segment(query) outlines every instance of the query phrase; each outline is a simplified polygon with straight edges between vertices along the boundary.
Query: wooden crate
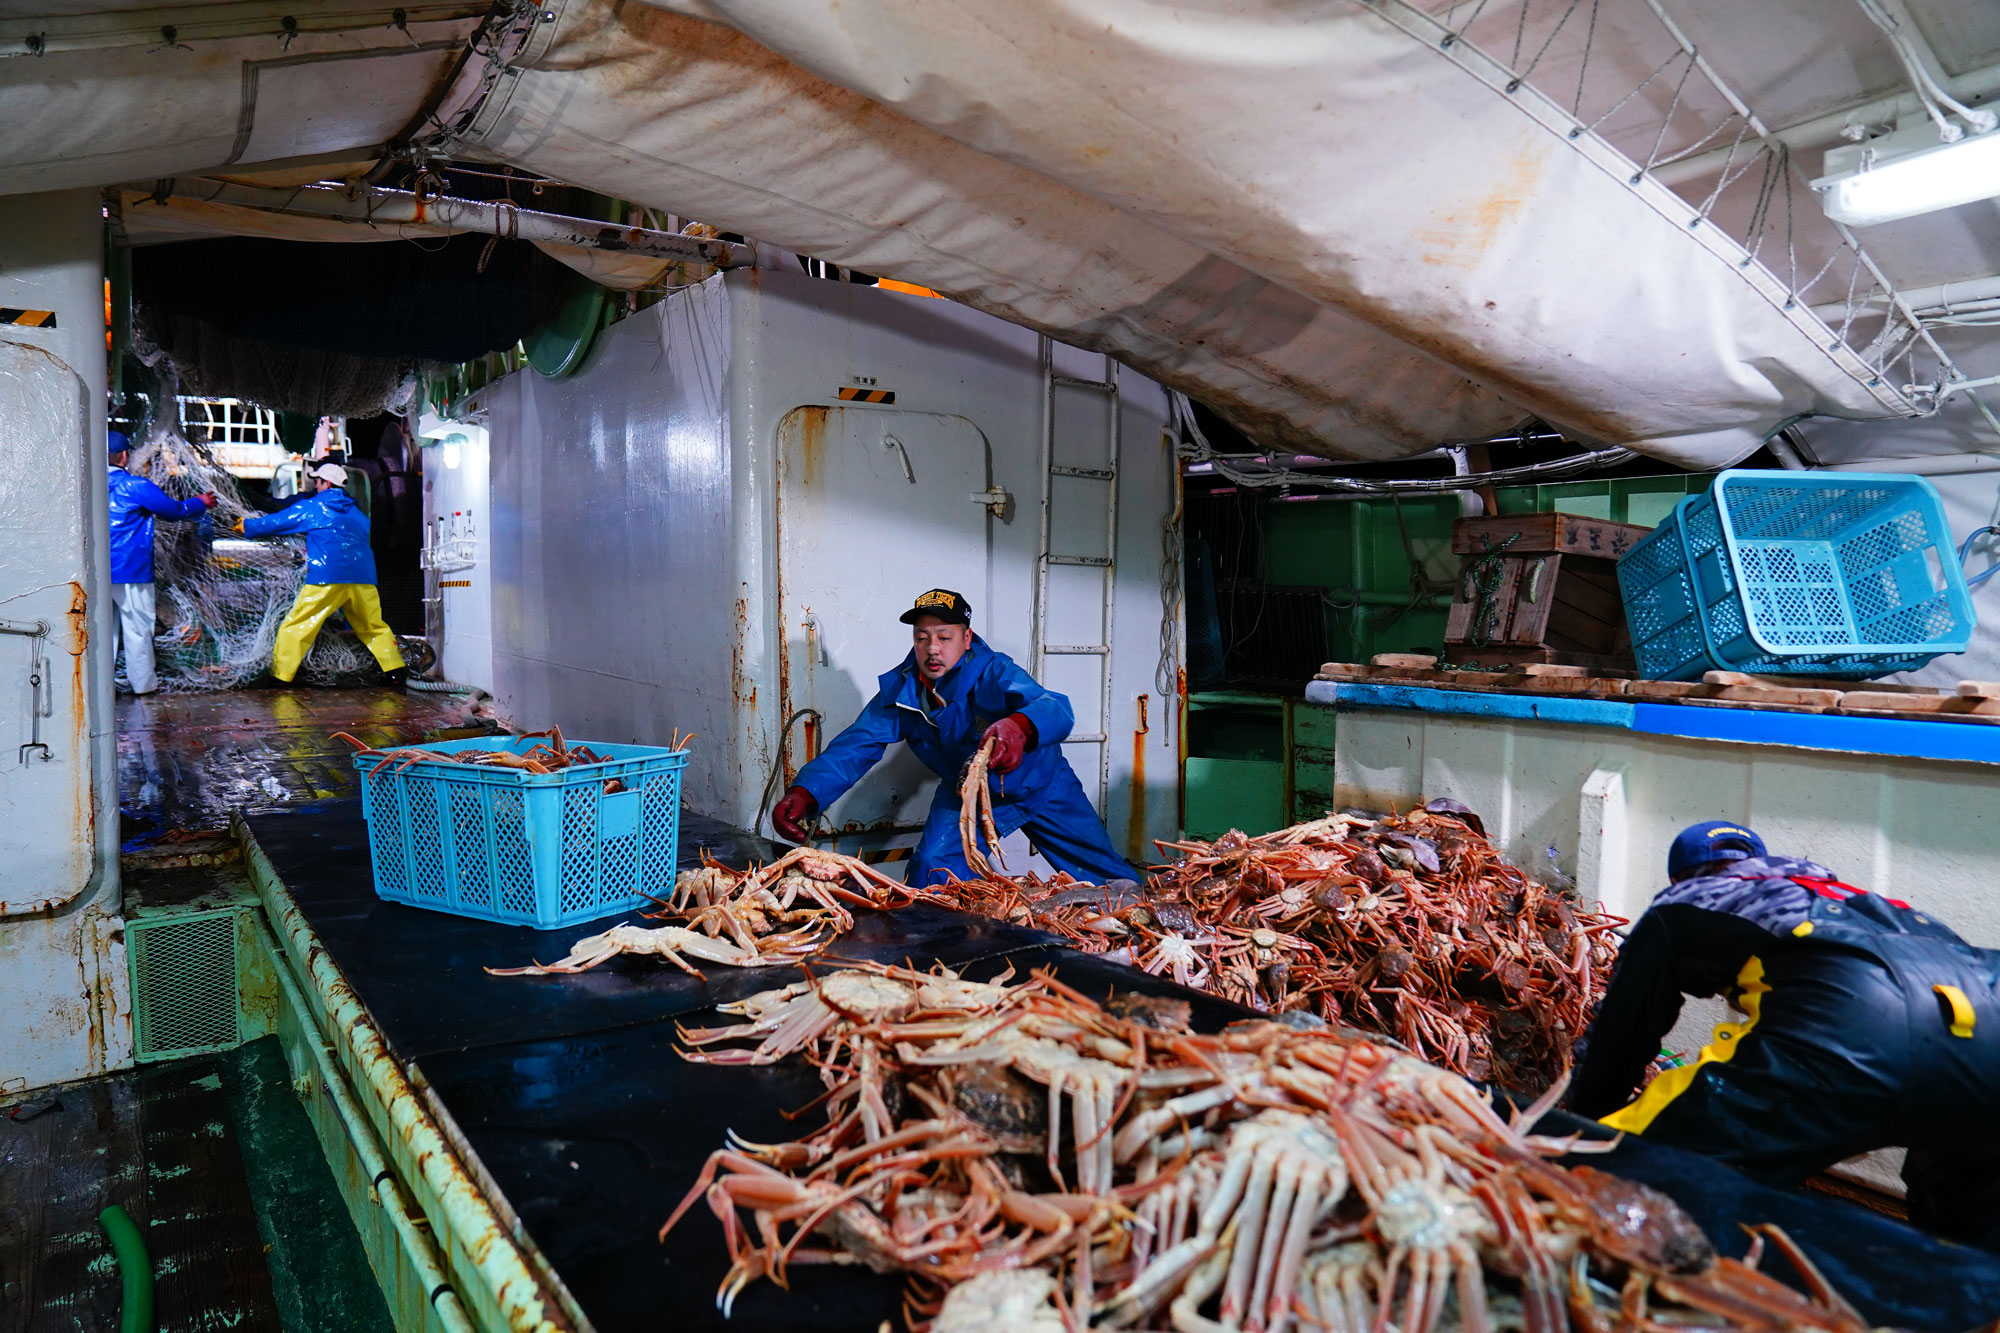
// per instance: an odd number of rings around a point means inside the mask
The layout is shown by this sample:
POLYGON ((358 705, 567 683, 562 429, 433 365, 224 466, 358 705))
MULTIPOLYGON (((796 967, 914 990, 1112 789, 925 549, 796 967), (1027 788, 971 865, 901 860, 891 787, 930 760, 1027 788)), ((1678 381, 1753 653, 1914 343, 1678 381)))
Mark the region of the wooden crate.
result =
POLYGON ((1651 529, 1555 512, 1526 515, 1459 519, 1453 526, 1453 551, 1461 556, 1460 578, 1446 624, 1446 658, 1455 663, 1485 666, 1564 664, 1600 671, 1629 671, 1635 668, 1614 564, 1651 529))

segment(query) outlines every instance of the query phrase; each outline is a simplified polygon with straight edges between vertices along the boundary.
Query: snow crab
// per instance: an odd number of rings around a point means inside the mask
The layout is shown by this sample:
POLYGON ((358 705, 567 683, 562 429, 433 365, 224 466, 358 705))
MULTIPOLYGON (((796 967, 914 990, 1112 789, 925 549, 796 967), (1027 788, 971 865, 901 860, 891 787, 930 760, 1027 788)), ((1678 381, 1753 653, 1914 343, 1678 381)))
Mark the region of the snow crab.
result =
POLYGON ((675 925, 648 929, 624 924, 578 940, 568 955, 552 963, 513 968, 485 968, 486 973, 497 976, 536 976, 577 974, 596 967, 622 954, 649 955, 663 958, 696 978, 705 980, 705 974, 690 963, 689 958, 741 968, 782 966, 796 963, 819 949, 820 937, 812 931, 774 933, 745 944, 675 925))

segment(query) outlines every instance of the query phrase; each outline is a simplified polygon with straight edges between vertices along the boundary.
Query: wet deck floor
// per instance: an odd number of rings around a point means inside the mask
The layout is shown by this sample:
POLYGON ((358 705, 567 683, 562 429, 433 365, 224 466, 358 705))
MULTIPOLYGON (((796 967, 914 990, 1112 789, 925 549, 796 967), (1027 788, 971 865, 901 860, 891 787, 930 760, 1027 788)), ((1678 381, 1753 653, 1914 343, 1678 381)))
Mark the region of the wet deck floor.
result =
POLYGON ((332 737, 343 730, 375 746, 419 742, 436 733, 483 725, 468 696, 377 689, 261 689, 185 695, 119 696, 116 709, 122 842, 127 853, 150 846, 165 836, 227 829, 233 811, 253 812, 356 794, 358 784, 349 746, 332 737))

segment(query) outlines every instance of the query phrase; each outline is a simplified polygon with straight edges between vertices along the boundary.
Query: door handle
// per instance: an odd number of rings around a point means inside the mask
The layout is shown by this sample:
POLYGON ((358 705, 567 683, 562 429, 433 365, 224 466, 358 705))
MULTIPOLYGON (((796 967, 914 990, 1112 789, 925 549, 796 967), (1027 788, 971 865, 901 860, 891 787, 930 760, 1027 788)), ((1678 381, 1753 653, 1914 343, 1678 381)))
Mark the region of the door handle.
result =
POLYGON ((885 434, 882 441, 884 449, 893 449, 898 455, 907 481, 912 485, 916 484, 913 468, 906 448, 899 438, 892 434, 885 434))

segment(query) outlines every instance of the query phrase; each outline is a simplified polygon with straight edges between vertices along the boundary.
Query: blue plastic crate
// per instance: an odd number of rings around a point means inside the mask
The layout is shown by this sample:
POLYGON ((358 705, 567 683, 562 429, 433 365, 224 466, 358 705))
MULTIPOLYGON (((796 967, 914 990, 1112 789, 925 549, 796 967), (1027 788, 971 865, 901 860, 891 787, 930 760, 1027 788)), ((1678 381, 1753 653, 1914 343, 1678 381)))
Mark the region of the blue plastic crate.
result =
POLYGON ((1651 679, 1695 679, 1710 669, 1865 678, 1920 667, 1939 655, 1965 651, 1976 621, 1936 489, 1920 477, 1889 474, 1733 470, 1720 473, 1707 494, 1688 497, 1617 569, 1641 673, 1651 679))
MULTIPOLYGON (((627 910, 670 892, 677 866, 681 782, 687 751, 589 742, 589 748, 610 761, 542 774, 441 760, 402 765, 403 755, 371 777, 381 758, 357 754, 377 895, 386 900, 495 921, 547 929, 627 910), (606 793, 604 787, 616 778, 626 790, 606 793)), ((494 735, 406 748, 434 752, 505 749, 520 754, 545 741, 494 735)))

